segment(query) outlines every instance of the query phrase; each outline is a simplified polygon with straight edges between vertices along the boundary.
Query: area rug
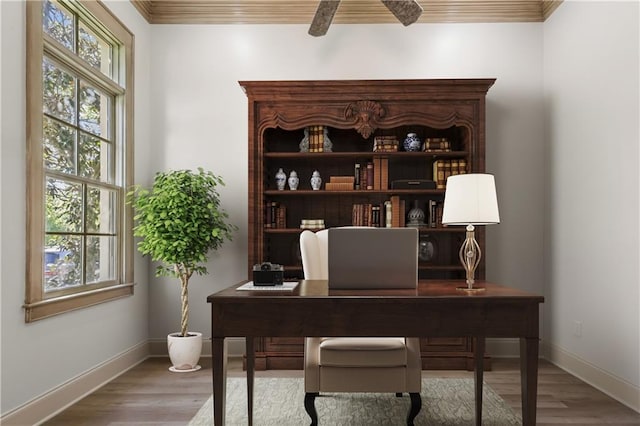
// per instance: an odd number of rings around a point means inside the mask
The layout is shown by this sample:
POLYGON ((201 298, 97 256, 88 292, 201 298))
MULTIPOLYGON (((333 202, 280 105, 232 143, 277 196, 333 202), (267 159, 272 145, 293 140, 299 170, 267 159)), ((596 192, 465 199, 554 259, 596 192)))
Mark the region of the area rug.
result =
MULTIPOLYGON (((410 402, 408 395, 399 398, 392 394, 377 394, 359 393, 353 394, 336 393, 322 394, 314 399, 320 426, 405 425, 410 402)), ((463 426, 475 424, 474 415, 474 390, 473 379, 449 378, 423 378, 422 387, 422 409, 415 420, 415 425, 446 426, 463 426)), ((302 378, 256 378, 254 386, 254 426, 288 426, 310 425, 310 420, 303 407, 304 387, 302 378)), ((484 384, 483 389, 483 425, 492 426, 521 425, 521 420, 494 391, 484 384)), ((246 378, 228 378, 227 384, 226 426, 247 425, 246 378)), ((211 425, 213 410, 211 397, 189 423, 189 426, 211 425)))

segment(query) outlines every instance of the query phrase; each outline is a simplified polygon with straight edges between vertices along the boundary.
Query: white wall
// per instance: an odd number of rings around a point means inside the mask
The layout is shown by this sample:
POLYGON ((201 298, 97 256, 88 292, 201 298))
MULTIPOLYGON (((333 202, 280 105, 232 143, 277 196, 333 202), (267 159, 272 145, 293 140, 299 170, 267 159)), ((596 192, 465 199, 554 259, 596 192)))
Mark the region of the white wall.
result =
MULTIPOLYGON (((21 1, 0 1, 0 31, 2 72, 0 81, 1 111, 0 201, 2 206, 1 229, 1 367, 1 399, 0 412, 4 415, 45 393, 69 381, 135 346, 146 342, 148 334, 147 263, 138 256, 135 265, 135 277, 137 284, 134 296, 65 314, 28 324, 24 323, 25 263, 26 162, 25 85, 25 3, 21 1)), ((149 26, 128 2, 107 1, 121 19, 136 35, 136 87, 135 132, 137 148, 136 175, 138 181, 147 181, 150 173, 147 164, 149 150, 149 55, 150 51, 149 26)))
MULTIPOLYGON (((498 78, 487 97, 487 170, 496 174, 502 223, 488 229, 487 274, 489 279, 539 293, 543 291, 542 241, 544 188, 543 183, 544 156, 542 64, 542 24, 422 24, 409 26, 387 25, 333 25, 325 37, 315 38, 307 35, 308 25, 270 26, 246 25, 208 26, 152 25, 152 138, 155 147, 152 158, 153 170, 203 167, 223 176, 227 183, 221 198, 234 223, 242 227, 233 244, 225 245, 209 263, 212 275, 195 278, 191 286, 191 329, 210 334, 210 312, 205 300, 207 295, 246 278, 247 246, 247 100, 237 80, 336 79, 488 78, 498 78)), ((150 292, 150 337, 160 339, 178 328, 179 288, 173 280, 155 279, 150 292)))
POLYGON ((549 357, 555 362, 609 392, 627 398, 626 403, 640 411, 640 342, 639 205, 639 56, 639 2, 564 2, 544 25, 544 68, 545 102, 548 149, 545 240, 546 268, 545 338, 549 346, 549 357), (576 321, 582 324, 581 336, 576 336, 576 321))

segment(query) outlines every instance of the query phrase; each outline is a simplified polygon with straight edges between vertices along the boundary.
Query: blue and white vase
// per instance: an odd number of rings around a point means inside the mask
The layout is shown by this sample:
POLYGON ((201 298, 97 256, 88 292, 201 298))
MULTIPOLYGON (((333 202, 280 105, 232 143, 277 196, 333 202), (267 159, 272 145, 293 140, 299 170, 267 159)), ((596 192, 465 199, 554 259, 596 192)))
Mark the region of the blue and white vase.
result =
POLYGON ((403 146, 405 151, 412 152, 420 151, 422 143, 421 142, 416 133, 408 133, 405 139, 404 140, 403 146))
POLYGON ((299 183, 299 179, 296 171, 291 171, 288 180, 288 182, 290 190, 297 190, 299 183))
POLYGON ((286 185, 287 177, 282 168, 279 168, 279 169, 275 176, 276 180, 277 189, 280 190, 284 190, 286 185))
POLYGON ((310 182, 311 186, 313 190, 318 190, 321 188, 322 180, 318 171, 317 170, 312 173, 312 176, 310 182))

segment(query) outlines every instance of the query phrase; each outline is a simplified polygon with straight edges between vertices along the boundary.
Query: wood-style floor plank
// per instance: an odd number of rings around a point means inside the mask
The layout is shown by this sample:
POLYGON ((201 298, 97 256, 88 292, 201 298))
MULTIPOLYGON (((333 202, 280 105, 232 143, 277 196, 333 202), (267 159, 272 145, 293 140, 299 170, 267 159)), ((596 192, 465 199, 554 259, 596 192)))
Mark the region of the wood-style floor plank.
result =
MULTIPOLYGON (((212 389, 211 365, 210 358, 201 359, 202 370, 192 373, 172 373, 168 371, 169 360, 165 358, 149 358, 43 424, 50 426, 104 426, 129 426, 134 425, 185 426, 210 396, 212 389)), ((539 372, 538 397, 538 426, 561 425, 600 425, 619 426, 640 425, 640 414, 634 411, 550 363, 541 360, 539 372)), ((485 372, 484 379, 517 413, 521 412, 519 360, 494 358, 492 362, 493 371, 485 372)), ((430 371, 423 371, 423 375, 434 377, 473 377, 472 372, 460 371, 430 371)), ((287 377, 302 377, 302 371, 266 371, 256 373, 256 377, 266 376, 287 377)), ((231 360, 229 364, 229 376, 243 376, 240 360, 231 360)))

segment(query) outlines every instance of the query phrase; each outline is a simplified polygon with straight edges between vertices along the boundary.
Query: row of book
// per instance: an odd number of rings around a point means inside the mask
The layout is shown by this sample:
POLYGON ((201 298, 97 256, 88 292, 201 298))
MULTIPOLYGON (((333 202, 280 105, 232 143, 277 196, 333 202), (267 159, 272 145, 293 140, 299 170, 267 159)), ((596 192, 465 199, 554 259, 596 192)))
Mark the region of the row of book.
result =
POLYGON ((363 167, 360 163, 356 163, 354 167, 354 190, 383 190, 388 189, 389 183, 388 158, 374 158, 373 161, 367 162, 363 167))
MULTIPOLYGON (((403 227, 407 226, 407 213, 406 202, 398 196, 392 196, 391 198, 380 205, 368 203, 357 204, 353 204, 352 209, 352 226, 391 227, 403 227)), ((445 226, 442 222, 443 201, 439 200, 429 200, 424 204, 425 221, 420 226, 435 228, 445 226)))
POLYGON ((283 205, 277 202, 266 202, 265 205, 265 215, 264 224, 265 228, 274 228, 283 229, 287 227, 286 218, 286 206, 283 205))
POLYGON ((433 179, 436 183, 436 189, 446 189, 446 181, 449 176, 460 174, 467 174, 467 166, 466 159, 451 159, 443 160, 443 159, 434 161, 433 166, 433 179))
POLYGON ((373 152, 398 152, 399 142, 397 136, 374 136, 373 152))
POLYGON ((422 150, 426 152, 451 152, 451 144, 447 138, 425 138, 423 143, 422 150))
MULTIPOLYGON (((408 212, 405 201, 398 196, 392 196, 390 199, 379 205, 370 203, 353 204, 352 209, 352 226, 358 226, 387 227, 403 227, 407 225, 406 217, 408 212)), ((265 228, 280 229, 285 229, 287 226, 286 213, 286 206, 276 202, 267 202, 265 205, 265 219, 264 224, 265 228)), ((443 202, 439 200, 428 200, 424 206, 425 220, 424 226, 433 227, 438 227, 442 226, 442 212, 443 202)), ((307 229, 321 229, 325 227, 324 219, 301 219, 300 228, 307 229)))
POLYGON ((355 176, 330 176, 329 181, 325 185, 325 190, 330 191, 346 191, 354 189, 355 180, 355 176))
POLYGON ((321 125, 308 126, 308 139, 309 145, 308 152, 316 153, 325 151, 324 147, 325 143, 325 127, 321 125))
MULTIPOLYGON (((389 189, 389 167, 387 158, 375 158, 371 161, 363 164, 357 162, 354 167, 354 174, 353 179, 345 176, 331 177, 331 179, 335 179, 335 183, 341 183, 338 185, 327 185, 326 189, 331 190, 347 190, 351 189, 360 190, 384 190, 389 189)), ((465 158, 458 159, 440 159, 433 162, 432 179, 436 184, 436 189, 446 189, 446 179, 452 175, 463 174, 467 173, 467 163, 465 158)))

